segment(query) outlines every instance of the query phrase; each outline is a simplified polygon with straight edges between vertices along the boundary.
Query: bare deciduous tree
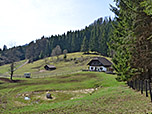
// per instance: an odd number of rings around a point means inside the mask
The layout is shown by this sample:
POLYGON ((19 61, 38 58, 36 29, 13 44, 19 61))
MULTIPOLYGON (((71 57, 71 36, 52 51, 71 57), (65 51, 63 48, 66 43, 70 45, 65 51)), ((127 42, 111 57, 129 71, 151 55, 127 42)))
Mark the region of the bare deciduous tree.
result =
POLYGON ((66 50, 68 49, 64 49, 63 52, 64 56, 64 60, 66 60, 68 51, 66 50))
POLYGON ((13 77, 14 71, 18 70, 16 68, 15 61, 19 61, 19 59, 16 55, 15 57, 14 54, 20 55, 20 52, 16 50, 14 49, 16 48, 12 48, 9 54, 8 53, 10 64, 11 62, 9 70, 10 76, 10 80, 13 81, 13 77))
POLYGON ((51 55, 53 56, 57 56, 57 60, 59 60, 59 56, 62 52, 62 51, 59 45, 57 45, 52 51, 51 55))
POLYGON ((10 66, 9 73, 10 71, 10 80, 13 81, 13 76, 15 69, 16 71, 15 64, 13 61, 10 66))

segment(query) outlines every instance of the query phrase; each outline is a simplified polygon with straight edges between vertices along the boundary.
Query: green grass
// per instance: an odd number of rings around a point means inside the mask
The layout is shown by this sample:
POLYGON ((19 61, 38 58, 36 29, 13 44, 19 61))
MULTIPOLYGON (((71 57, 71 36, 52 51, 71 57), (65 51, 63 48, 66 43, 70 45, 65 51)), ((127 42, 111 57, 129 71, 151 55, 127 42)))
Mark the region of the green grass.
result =
MULTIPOLYGON (((13 79, 17 81, 14 83, 10 83, 9 79, 4 79, 0 78, 0 114, 44 114, 42 113, 51 114, 118 114, 122 113, 127 114, 143 114, 152 112, 152 105, 150 101, 150 98, 146 98, 145 95, 142 95, 138 92, 131 89, 126 86, 125 82, 119 82, 115 80, 116 75, 111 75, 99 72, 81 72, 82 69, 87 69, 87 64, 91 58, 98 55, 84 55, 81 53, 71 53, 67 55, 69 61, 65 62, 64 60, 56 62, 56 57, 50 57, 25 65, 19 69, 15 71, 15 75, 13 79), (26 72, 32 72, 32 78, 28 79, 24 78, 16 78, 15 76, 22 75, 26 72), (53 71, 47 71, 43 69, 45 64, 55 65, 57 69, 53 71), (53 99, 51 100, 46 99, 46 92, 52 93, 53 99), (25 96, 31 97, 29 101, 24 100, 25 96), (74 63, 77 62, 77 64, 74 63)), ((8 69, 10 65, 0 66, 0 75, 8 75, 8 69)), ((18 67, 26 62, 26 60, 15 63, 18 67)), ((60 59, 64 58, 61 54, 60 59)))
MULTIPOLYGON (((10 68, 10 64, 5 64, 7 65, 0 66, 0 75, 9 75, 9 73, 8 73, 10 68)), ((15 68, 17 68, 26 62, 26 60, 23 60, 15 63, 15 68)))
MULTIPOLYGON (((41 79, 19 79, 20 81, 16 83, 10 83, 2 81, 1 80, 2 84, 0 84, 1 89, 0 90, 0 112, 5 114, 10 113, 19 114, 17 113, 24 114, 33 113, 40 114, 44 113, 53 114, 60 114, 64 113, 73 114, 90 114, 95 113, 107 114, 111 113, 115 114, 124 113, 143 114, 152 112, 152 105, 150 102, 150 98, 147 98, 138 92, 134 91, 126 86, 124 82, 118 82, 115 80, 116 76, 114 75, 109 75, 104 73, 88 72, 82 72, 80 73, 72 74, 41 79), (84 93, 80 91, 91 88, 95 88, 98 87, 98 90, 94 91, 90 93, 84 93), (49 92, 53 95, 54 99, 50 100, 45 99, 46 92, 49 92), (29 96, 32 100, 26 101, 23 99, 25 94, 29 96)), ((14 79, 18 80, 17 78, 14 79)))
MULTIPOLYGON (((23 73, 29 72, 31 73, 33 78, 46 77, 50 77, 56 75, 65 75, 77 72, 82 71, 82 69, 88 69, 87 63, 89 62, 92 57, 96 57, 101 55, 83 55, 83 53, 81 52, 79 52, 75 53, 71 53, 67 54, 67 60, 70 60, 66 62, 63 59, 64 55, 60 55, 59 58, 63 60, 58 62, 56 57, 50 57, 27 64, 22 67, 18 69, 14 72, 14 77, 17 76, 22 76, 25 74, 23 73), (56 66, 57 69, 53 71, 47 71, 44 69, 44 65, 45 65, 48 64, 56 66), (77 63, 77 64, 75 63, 76 61, 77 63)), ((10 65, 8 64, 9 65, 0 66, 0 75, 5 75, 9 76, 8 70, 10 65)), ((15 63, 17 68, 18 67, 26 62, 26 60, 15 63)), ((109 57, 108 59, 110 59, 109 57)))

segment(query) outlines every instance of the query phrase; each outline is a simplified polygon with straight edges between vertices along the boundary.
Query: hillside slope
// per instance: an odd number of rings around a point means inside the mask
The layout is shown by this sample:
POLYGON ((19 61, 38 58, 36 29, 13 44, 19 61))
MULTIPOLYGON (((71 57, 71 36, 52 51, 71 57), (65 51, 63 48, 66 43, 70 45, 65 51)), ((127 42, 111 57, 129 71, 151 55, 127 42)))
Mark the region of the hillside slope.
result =
POLYGON ((89 72, 80 72, 82 73, 70 74, 72 75, 55 76, 50 78, 36 79, 20 79, 15 83, 11 83, 6 80, 0 78, 0 113, 8 114, 24 114, 33 113, 40 114, 44 113, 49 114, 60 114, 67 113, 72 114, 70 113, 79 114, 94 114, 101 113, 108 114, 115 113, 113 114, 128 113, 134 114, 136 113, 141 114, 148 113, 152 112, 152 104, 150 103, 150 99, 143 96, 139 93, 134 91, 126 86, 125 83, 115 81, 116 76, 103 73, 89 72), (54 99, 46 99, 46 93, 51 93, 53 98, 54 99), (29 97, 31 100, 24 100, 25 97, 29 97))
MULTIPOLYGON (((83 55, 83 53, 81 52, 77 52, 75 53, 69 53, 67 54, 67 58, 68 59, 64 60, 64 55, 60 55, 59 58, 58 62, 57 59, 57 57, 49 57, 36 61, 32 63, 26 64, 20 68, 15 71, 14 73, 14 77, 18 76, 20 77, 24 75, 24 73, 29 72, 31 73, 33 78, 46 77, 50 77, 56 75, 61 75, 70 74, 76 72, 82 71, 82 69, 88 69, 87 63, 94 57, 97 57, 101 55, 83 55), (52 71, 48 71, 44 69, 44 66, 47 64, 56 66, 56 70, 52 71)), ((0 66, 0 75, 4 75, 9 76, 8 70, 10 65, 3 65, 5 66, 0 66)), ((24 60, 16 63, 16 67, 20 66, 25 63, 26 60, 24 60)), ((108 59, 110 59, 109 57, 108 59)))

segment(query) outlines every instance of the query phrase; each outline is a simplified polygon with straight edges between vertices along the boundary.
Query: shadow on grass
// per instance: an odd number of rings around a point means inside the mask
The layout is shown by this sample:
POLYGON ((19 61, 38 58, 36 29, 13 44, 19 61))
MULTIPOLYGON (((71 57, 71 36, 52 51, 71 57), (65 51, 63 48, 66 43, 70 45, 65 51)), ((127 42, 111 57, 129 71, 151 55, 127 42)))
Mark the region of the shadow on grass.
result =
MULTIPOLYGON (((25 81, 23 80, 11 80, 7 78, 0 78, 0 80, 8 83, 20 83, 25 81)), ((0 84, 2 84, 1 82, 0 84)))

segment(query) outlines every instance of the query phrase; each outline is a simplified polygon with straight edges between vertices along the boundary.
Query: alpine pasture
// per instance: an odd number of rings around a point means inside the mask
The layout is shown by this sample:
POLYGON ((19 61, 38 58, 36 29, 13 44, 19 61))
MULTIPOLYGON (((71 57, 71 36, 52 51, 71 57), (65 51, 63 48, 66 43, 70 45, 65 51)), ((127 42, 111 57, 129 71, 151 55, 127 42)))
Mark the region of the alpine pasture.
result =
MULTIPOLYGON (((47 58, 31 63, 26 64, 20 68, 16 70, 13 78, 14 82, 10 82, 9 77, 0 77, 0 113, 9 114, 34 114, 32 113, 40 114, 44 113, 53 114, 65 114, 69 113, 80 114, 88 114, 101 113, 107 114, 112 113, 116 114, 123 113, 140 113, 138 114, 150 113, 152 110, 152 105, 149 99, 142 95, 138 92, 131 89, 127 86, 125 82, 119 82, 114 78, 118 77, 115 75, 107 74, 103 72, 94 72, 86 71, 82 72, 82 70, 88 68, 87 64, 91 58, 100 55, 84 55, 81 53, 72 53, 67 55, 67 60, 62 60, 62 54, 59 58, 61 59, 57 62, 55 57, 51 58, 47 58), (51 71, 47 71, 42 67, 48 62, 47 64, 51 64, 55 65, 58 69, 51 71), (17 77, 15 76, 22 76, 24 72, 31 72, 31 78, 17 77), (47 93, 49 93, 52 95, 52 99, 47 99, 46 96, 47 93), (28 97, 29 99, 25 101, 25 97, 28 97)), ((0 66, 1 71, 1 75, 7 75, 7 69, 10 65, 0 66)), ((26 62, 27 60, 16 63, 19 66, 26 62)))

